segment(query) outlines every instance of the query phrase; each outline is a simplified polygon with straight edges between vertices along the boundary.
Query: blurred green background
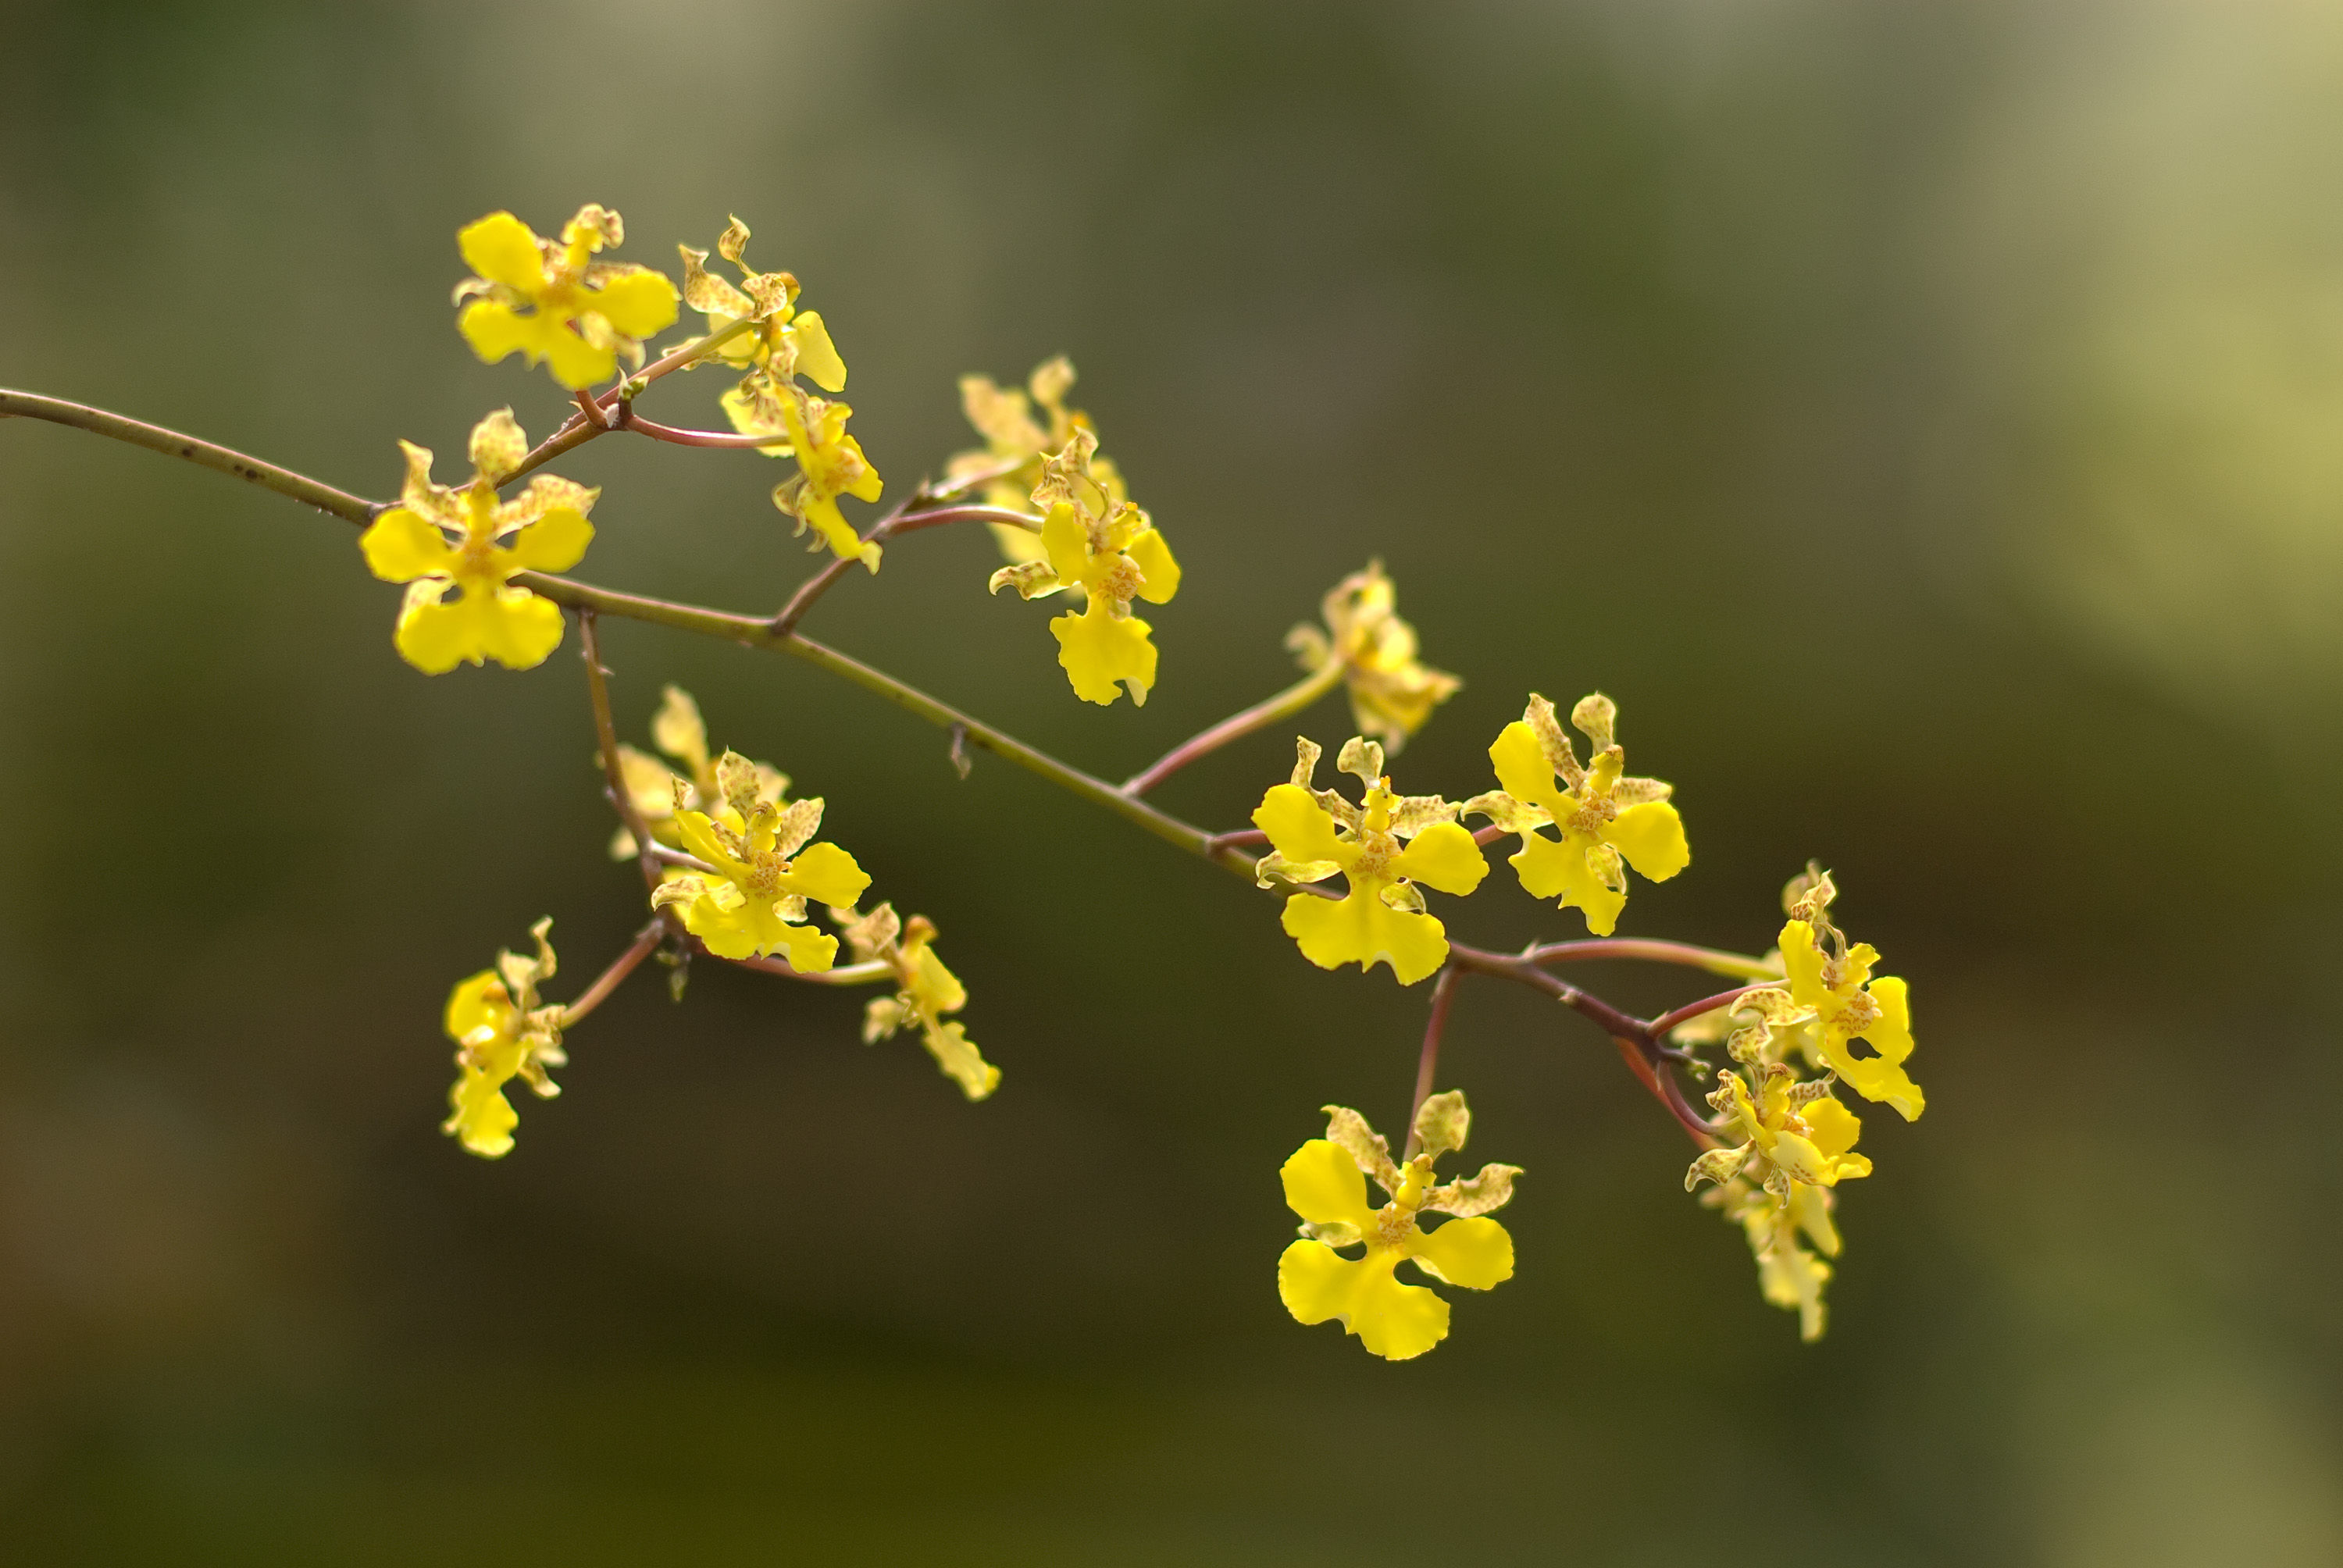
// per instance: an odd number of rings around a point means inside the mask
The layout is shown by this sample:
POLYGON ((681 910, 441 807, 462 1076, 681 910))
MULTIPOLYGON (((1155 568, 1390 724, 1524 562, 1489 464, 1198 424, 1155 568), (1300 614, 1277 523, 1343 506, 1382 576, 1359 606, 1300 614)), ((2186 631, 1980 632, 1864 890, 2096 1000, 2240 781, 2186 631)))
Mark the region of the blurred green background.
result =
MULTIPOLYGON (((935 918, 1003 1090, 969 1108, 913 1043, 856 1044, 861 1000, 703 966, 680 1010, 642 980, 573 1036, 561 1100, 525 1102, 518 1151, 488 1164, 442 1139, 445 991, 546 912, 576 984, 641 920, 598 795, 575 640, 538 671, 418 677, 388 647, 397 592, 364 574, 349 528, 221 477, 30 421, 0 426, 0 1534, 15 1562, 1338 1563, 1418 1552, 1469 1563, 2326 1564, 2343 1559, 2335 968, 2343 704, 2343 12, 2331 5, 1723 3, 1349 5, 156 5, 9 0, 0 58, 0 382, 116 407, 384 496, 403 436, 455 457, 478 415, 507 401, 539 434, 562 413, 546 376, 476 364, 452 329, 456 227, 501 206, 548 230, 589 198, 625 213, 630 258, 666 267, 740 213, 758 263, 797 271, 852 366, 856 428, 896 494, 966 444, 953 380, 1070 353, 1112 452, 1189 568, 1148 708, 1088 709, 1066 691, 1040 608, 986 599, 980 533, 925 534, 839 589, 808 628, 1113 779, 1291 676, 1278 639, 1338 577, 1381 555, 1432 659, 1469 683, 1400 762, 1403 786, 1465 796, 1524 692, 1614 694, 1634 765, 1676 782, 1697 857, 1688 876, 1636 892, 1624 930, 1765 948, 1782 881, 1813 854, 1839 872, 1844 921, 1915 982, 1928 1119, 1874 1114, 1825 1343, 1761 1302, 1742 1240, 1677 1190, 1688 1151, 1589 1027, 1493 986, 1464 992, 1442 1078, 1473 1095, 1475 1155, 1524 1165, 1515 1282, 1458 1302, 1448 1343, 1397 1367, 1284 1317, 1271 1276, 1290 1229, 1274 1173, 1330 1100, 1402 1120, 1425 995, 1300 961, 1266 900, 987 758, 957 783, 939 734, 792 661, 614 626, 620 724, 639 739, 665 679, 697 692, 719 739, 791 771, 897 906, 935 918)), ((769 463, 613 439, 558 467, 607 487, 586 578, 748 609, 773 607, 809 567, 765 500, 769 463)), ((1273 732, 1181 776, 1165 805, 1233 828, 1291 754, 1273 732)), ((1499 874, 1450 924, 1491 944, 1573 932, 1499 874)), ((646 412, 710 423, 717 381, 670 382, 646 412)), ((1593 976, 1637 1008, 1672 1006, 1695 980, 1593 976)))

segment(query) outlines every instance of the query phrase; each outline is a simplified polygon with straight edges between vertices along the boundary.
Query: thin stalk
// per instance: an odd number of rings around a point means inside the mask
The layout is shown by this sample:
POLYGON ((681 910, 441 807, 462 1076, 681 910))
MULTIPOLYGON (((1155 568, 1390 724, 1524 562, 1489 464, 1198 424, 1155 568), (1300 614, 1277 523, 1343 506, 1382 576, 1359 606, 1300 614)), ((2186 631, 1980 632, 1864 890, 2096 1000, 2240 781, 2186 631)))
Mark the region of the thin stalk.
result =
MULTIPOLYGON (((657 890, 661 880, 659 861, 653 852, 654 842, 625 782, 608 689, 608 670, 601 661, 597 615, 593 610, 581 608, 578 613, 582 656, 587 669, 589 699, 597 738, 598 758, 604 769, 608 797, 637 846, 637 861, 647 889, 657 890)), ((661 910, 661 918, 670 930, 679 929, 671 910, 661 910)))
POLYGON ((1655 1039, 1664 1037, 1674 1028, 1691 1020, 1727 1005, 1754 990, 1768 989, 1766 984, 1738 987, 1685 1005, 1661 1015, 1651 1021, 1650 1030, 1655 1039))
POLYGON ((1689 1103, 1673 1075, 1651 1054, 1647 1042, 1628 1037, 1614 1036, 1614 1043, 1630 1070, 1686 1131, 1697 1146, 1704 1150, 1716 1146, 1717 1141, 1708 1123, 1689 1103))
POLYGON ((689 368, 759 324, 755 318, 741 318, 717 331, 676 348, 603 394, 598 400, 606 408, 621 400, 630 400, 649 385, 678 370, 689 368))
POLYGON ((1123 784, 1122 792, 1134 798, 1144 794, 1189 764, 1249 734, 1306 709, 1342 681, 1346 666, 1332 658, 1324 667, 1281 692, 1212 726, 1183 742, 1123 784))
POLYGON ((1431 1000, 1431 1011, 1421 1052, 1402 1161, 1412 1160, 1422 1149, 1416 1128, 1417 1117, 1433 1091, 1441 1047, 1458 981, 1464 971, 1454 965, 1444 966, 1435 981, 1431 1000))
POLYGON ((787 445, 789 439, 786 434, 764 435, 718 432, 681 428, 651 421, 632 413, 630 405, 614 420, 613 428, 630 431, 669 444, 709 448, 757 448, 787 445))
POLYGON ((917 508, 906 514, 892 525, 890 533, 896 536, 959 522, 976 521, 1015 528, 1027 532, 1040 533, 1042 519, 1011 509, 979 505, 917 508))
MULTIPOLYGON (((894 978, 893 967, 882 960, 835 968, 825 971, 802 971, 790 968, 783 959, 752 957, 726 960, 741 968, 810 983, 840 986, 869 984, 894 978)), ((695 946, 705 951, 704 945, 695 942, 695 946)))
POLYGON ((381 507, 307 477, 227 447, 95 407, 22 391, 0 388, 0 416, 35 418, 103 436, 233 476, 362 527, 372 521, 381 507))
POLYGON ((1663 962, 1703 969, 1714 973, 1757 981, 1782 980, 1780 970, 1761 959, 1668 940, 1644 939, 1596 939, 1550 944, 1538 947, 1528 955, 1534 962, 1545 963, 1619 960, 1663 962))
POLYGON ((595 981, 565 1009, 561 1023, 564 1030, 572 1028, 598 1007, 659 945, 668 933, 665 920, 655 918, 595 981))
POLYGON ((1452 942, 1449 953, 1452 964, 1515 980, 1543 991, 1580 1013, 1612 1034, 1642 1038, 1647 1029, 1642 1020, 1539 968, 1525 957, 1491 952, 1452 942))
MULTIPOLYGON (((921 510, 912 510, 926 496, 920 491, 860 538, 863 544, 884 543, 897 535, 962 521, 981 521, 1012 526, 1037 532, 1041 521, 1022 513, 982 506, 945 507, 921 510)), ((776 633, 791 632, 813 606, 850 568, 861 563, 856 557, 837 557, 799 587, 769 625, 776 633)))
POLYGON ((992 468, 972 472, 955 479, 930 481, 924 487, 924 492, 931 499, 946 499, 1014 475, 1031 459, 1020 459, 992 468))
POLYGON ((716 868, 692 855, 654 841, 647 846, 643 851, 662 865, 679 867, 701 875, 721 875, 716 868))

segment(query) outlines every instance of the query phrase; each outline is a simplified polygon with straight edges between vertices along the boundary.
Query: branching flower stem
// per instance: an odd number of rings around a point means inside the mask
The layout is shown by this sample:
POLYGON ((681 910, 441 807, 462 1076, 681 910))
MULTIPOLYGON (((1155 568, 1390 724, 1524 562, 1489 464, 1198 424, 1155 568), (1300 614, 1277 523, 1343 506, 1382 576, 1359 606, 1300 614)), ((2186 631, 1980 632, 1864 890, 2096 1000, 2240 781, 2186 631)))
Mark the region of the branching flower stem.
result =
POLYGON ((508 484, 613 427, 629 414, 631 400, 651 383, 677 370, 688 368, 756 325, 744 319, 709 336, 688 343, 643 369, 631 374, 591 401, 596 408, 591 417, 584 408, 528 453, 503 482, 508 484))
MULTIPOLYGON (((514 573, 510 582, 577 612, 598 741, 611 802, 639 845, 638 862, 648 883, 657 885, 662 859, 624 788, 600 648, 598 618, 607 614, 759 648, 786 652, 855 684, 952 734, 955 744, 990 752, 1114 813, 1163 840, 1252 882, 1257 858, 1244 851, 1252 834, 1214 835, 1161 811, 1138 797, 1185 763, 1303 708, 1340 682, 1340 663, 1194 737, 1120 789, 1063 762, 870 666, 795 632, 796 622, 849 563, 840 560, 811 579, 778 618, 759 618, 634 595, 535 572, 514 573)), ((1673 1069, 1691 1058, 1663 1041, 1664 1031, 1753 988, 1745 985, 1645 1021, 1547 972, 1545 964, 1608 959, 1668 962, 1755 982, 1779 979, 1766 960, 1668 941, 1612 939, 1551 944, 1510 956, 1455 943, 1435 986, 1414 1102, 1426 1097, 1455 988, 1464 973, 1487 974, 1529 985, 1586 1017, 1611 1035, 1630 1070, 1703 1148, 1714 1143, 1707 1123, 1688 1103, 1673 1069)), ((63 399, 0 388, 0 417, 28 417, 103 436, 223 472, 362 527, 386 508, 297 473, 186 435, 63 399)), ((593 400, 596 424, 582 411, 527 457, 508 481, 632 418, 626 406, 646 385, 705 356, 749 324, 739 324, 674 352, 593 400)), ((987 507, 935 505, 987 479, 980 473, 943 488, 925 487, 871 531, 875 538, 969 519, 1035 526, 1031 517, 987 507)), ((573 1019, 598 1005, 675 928, 664 918, 644 932, 570 1009, 573 1019)), ((827 984, 865 984, 887 978, 886 965, 853 965, 820 974, 803 974, 775 960, 744 960, 740 966, 827 984)), ((1321 891, 1307 886, 1275 891, 1321 891)))
MULTIPOLYGON (((1632 1071, 1703 1149, 1714 1142, 1706 1121, 1690 1105, 1674 1076, 1672 1064, 1689 1060, 1687 1053, 1664 1044, 1654 1024, 1638 1019, 1545 971, 1529 955, 1503 955, 1452 942, 1449 967, 1506 978, 1543 991, 1592 1020, 1610 1033, 1632 1071)), ((1701 1003, 1701 1011, 1719 1004, 1713 1000, 1701 1003)))

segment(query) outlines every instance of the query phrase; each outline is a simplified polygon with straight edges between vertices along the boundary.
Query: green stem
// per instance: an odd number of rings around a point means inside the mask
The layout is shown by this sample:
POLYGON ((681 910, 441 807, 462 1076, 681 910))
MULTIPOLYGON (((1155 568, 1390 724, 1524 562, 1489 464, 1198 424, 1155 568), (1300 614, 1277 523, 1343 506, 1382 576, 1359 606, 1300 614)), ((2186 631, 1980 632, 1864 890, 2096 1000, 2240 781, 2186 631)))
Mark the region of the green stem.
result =
POLYGON ((1174 818, 890 676, 795 632, 776 634, 767 620, 605 589, 542 573, 518 573, 510 582, 569 608, 640 620, 757 648, 787 652, 864 688, 900 707, 1077 795, 1097 803, 1182 849, 1211 859, 1251 879, 1252 863, 1240 853, 1217 854, 1207 832, 1174 818))
POLYGON ((227 447, 95 407, 22 391, 0 388, 0 416, 36 418, 107 437, 236 477, 362 527, 370 522, 380 508, 375 504, 308 477, 227 447))

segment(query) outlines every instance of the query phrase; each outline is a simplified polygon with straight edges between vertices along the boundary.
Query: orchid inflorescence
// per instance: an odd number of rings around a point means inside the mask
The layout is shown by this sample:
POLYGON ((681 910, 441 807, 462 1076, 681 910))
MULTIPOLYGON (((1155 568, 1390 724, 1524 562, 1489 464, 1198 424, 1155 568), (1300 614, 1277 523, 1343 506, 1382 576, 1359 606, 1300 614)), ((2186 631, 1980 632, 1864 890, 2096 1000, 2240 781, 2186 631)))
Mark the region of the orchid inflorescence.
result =
POLYGON ((866 1042, 911 1031, 970 1101, 988 1098, 1001 1081, 960 1020, 970 991, 938 954, 938 923, 864 900, 872 880, 848 849, 819 838, 825 806, 772 765, 714 746, 697 702, 668 685, 645 752, 617 739, 597 625, 608 614, 792 654, 864 686, 949 730, 962 774, 970 747, 1001 756, 1280 897, 1282 931, 1319 968, 1385 966, 1401 987, 1433 982, 1404 1146, 1397 1157, 1358 1111, 1342 1107, 1282 1165, 1284 1199, 1302 1224, 1276 1268, 1281 1300, 1301 1323, 1339 1322, 1378 1357, 1412 1359, 1445 1338, 1451 1303, 1397 1273, 1403 1261, 1433 1283, 1485 1292, 1513 1275, 1514 1244, 1495 1218, 1523 1172, 1509 1164, 1439 1181, 1435 1162, 1463 1149, 1473 1119, 1462 1091, 1434 1092, 1440 1048, 1462 980, 1476 974, 1531 986, 1604 1028, 1637 1079, 1697 1146, 1684 1182, 1745 1234, 1766 1301, 1797 1312, 1805 1339, 1823 1332, 1838 1186, 1872 1171, 1842 1090, 1918 1119, 1906 987, 1834 923, 1835 881, 1815 865, 1789 883, 1776 945, 1760 957, 1616 933, 1635 880, 1668 881, 1690 864, 1690 847, 1668 783, 1626 773, 1615 703, 1595 692, 1561 712, 1536 693, 1486 749, 1494 787, 1462 799, 1398 793, 1387 768, 1462 683, 1427 664, 1379 561, 1342 579, 1287 640, 1304 673, 1294 686, 1205 730, 1120 787, 1081 771, 799 633, 797 625, 852 565, 878 574, 890 539, 958 521, 987 524, 1005 562, 977 588, 1071 606, 1051 621, 1059 667, 1080 700, 1143 704, 1160 676, 1155 628, 1133 607, 1169 605, 1183 579, 1171 543, 1101 447, 1097 422, 1066 404, 1076 373, 1063 357, 1041 365, 1021 391, 970 375, 960 392, 980 442, 860 529, 840 503, 879 501, 883 483, 849 427, 846 362, 793 275, 748 267, 749 226, 734 216, 712 246, 738 281, 708 269, 709 251, 679 246, 684 280, 600 257, 625 239, 618 214, 589 203, 549 240, 503 211, 461 228, 458 329, 481 359, 542 365, 570 404, 565 424, 533 447, 510 408, 489 412, 471 432, 468 484, 436 484, 431 452, 407 442, 398 501, 377 504, 210 444, 59 400, 0 390, 0 409, 113 436, 233 473, 359 524, 366 567, 406 588, 391 636, 397 655, 428 675, 488 660, 513 671, 541 665, 577 620, 601 772, 618 822, 608 853, 639 868, 649 921, 628 947, 566 1005, 539 996, 557 970, 548 918, 531 929, 535 949, 458 982, 444 1009, 458 1070, 445 1129, 474 1154, 498 1159, 514 1148, 513 1081, 551 1097, 565 1037, 651 956, 664 959, 677 1000, 693 956, 824 984, 885 988, 863 1010, 866 1042), (599 492, 539 470, 584 442, 618 433, 790 461, 772 502, 829 561, 771 618, 730 614, 591 587, 563 576, 588 551, 599 492), (1320 744, 1301 737, 1291 778, 1266 786, 1248 830, 1206 832, 1145 800, 1161 779, 1242 737, 1292 719, 1341 688, 1353 723, 1334 760, 1350 789, 1319 786, 1320 744), (1428 897, 1471 898, 1488 881, 1487 847, 1507 838, 1519 889, 1583 920, 1587 935, 1500 954, 1453 942, 1428 897), (1656 960, 1730 978, 1733 987, 1646 1020, 1625 1013, 1554 972, 1589 960, 1656 960), (706 367, 735 375, 718 398, 729 432, 655 424, 634 407, 663 377, 706 367), (646 347, 689 308, 703 325, 646 365, 646 347), (1713 1084, 1704 1115, 1685 1093, 1684 1076, 1713 1084))

